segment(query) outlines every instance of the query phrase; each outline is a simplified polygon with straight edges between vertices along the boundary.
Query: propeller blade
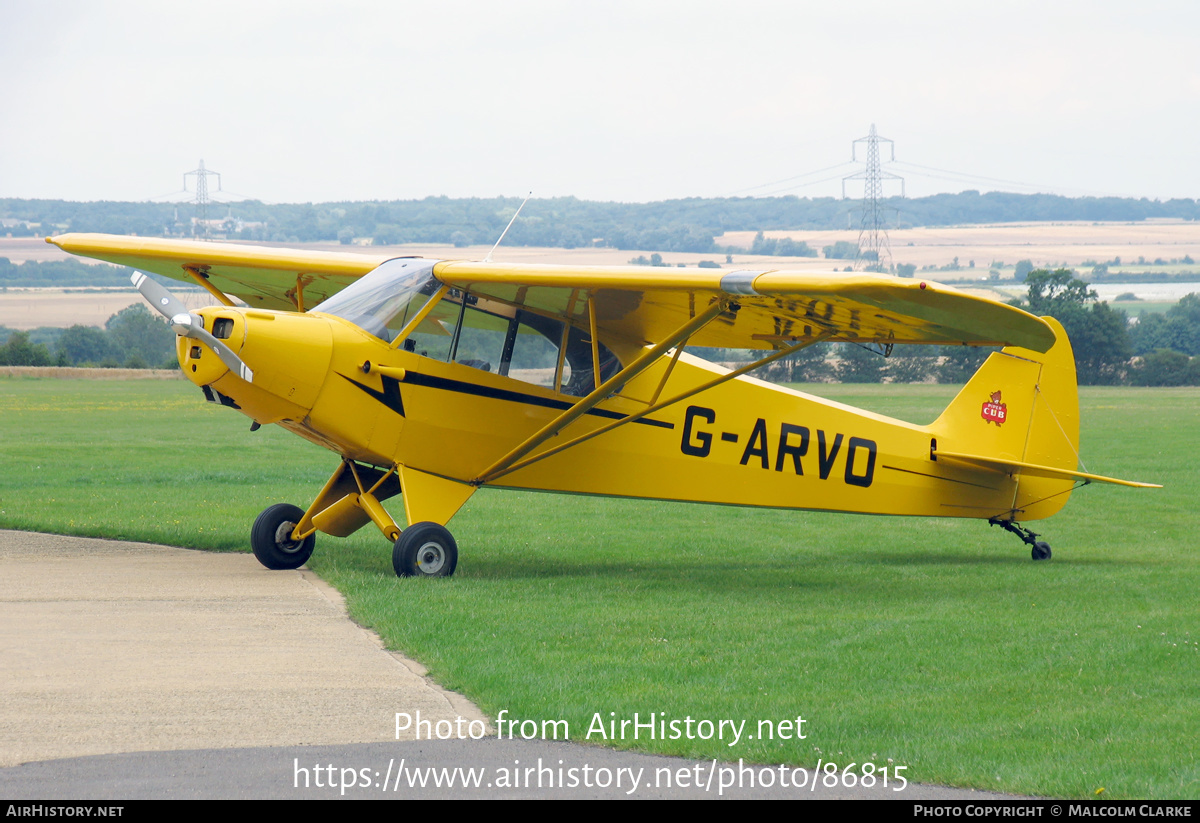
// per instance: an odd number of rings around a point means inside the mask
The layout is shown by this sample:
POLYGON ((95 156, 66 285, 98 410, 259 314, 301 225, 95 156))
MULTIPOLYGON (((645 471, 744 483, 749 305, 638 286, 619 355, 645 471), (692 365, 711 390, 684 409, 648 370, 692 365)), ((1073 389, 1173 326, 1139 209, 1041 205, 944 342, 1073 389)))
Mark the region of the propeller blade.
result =
POLYGON ((141 272, 134 272, 131 278, 133 284, 147 301, 161 314, 169 320, 180 314, 185 314, 189 311, 184 304, 164 287, 141 272))
POLYGON ((216 354, 228 368, 247 382, 253 382, 253 372, 229 347, 203 328, 203 322, 200 316, 189 312, 184 304, 164 287, 141 272, 135 272, 131 277, 132 283, 149 303, 166 318, 177 335, 202 342, 216 354))

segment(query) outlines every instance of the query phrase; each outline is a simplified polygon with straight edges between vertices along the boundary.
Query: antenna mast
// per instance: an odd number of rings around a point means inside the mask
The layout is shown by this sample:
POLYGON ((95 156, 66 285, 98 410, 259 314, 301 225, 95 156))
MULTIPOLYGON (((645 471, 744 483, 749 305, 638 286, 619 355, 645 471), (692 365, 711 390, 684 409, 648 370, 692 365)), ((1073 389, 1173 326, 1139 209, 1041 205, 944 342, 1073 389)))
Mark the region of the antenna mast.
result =
POLYGON ((511 227, 515 222, 521 211, 532 195, 531 191, 520 205, 494 245, 482 262, 492 262, 492 255, 498 247, 511 227))

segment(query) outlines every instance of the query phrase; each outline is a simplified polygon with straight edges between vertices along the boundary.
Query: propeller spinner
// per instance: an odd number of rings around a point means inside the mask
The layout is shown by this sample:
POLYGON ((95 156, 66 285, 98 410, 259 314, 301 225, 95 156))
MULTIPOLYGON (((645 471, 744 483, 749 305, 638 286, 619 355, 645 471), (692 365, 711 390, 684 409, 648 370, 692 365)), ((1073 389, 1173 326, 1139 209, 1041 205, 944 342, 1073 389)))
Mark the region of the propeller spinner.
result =
POLYGON ((164 287, 141 272, 135 272, 131 277, 132 283, 149 303, 166 318, 172 329, 180 336, 197 340, 212 350, 230 370, 234 372, 247 382, 253 382, 253 372, 231 349, 203 328, 203 319, 197 314, 189 312, 184 304, 164 287))

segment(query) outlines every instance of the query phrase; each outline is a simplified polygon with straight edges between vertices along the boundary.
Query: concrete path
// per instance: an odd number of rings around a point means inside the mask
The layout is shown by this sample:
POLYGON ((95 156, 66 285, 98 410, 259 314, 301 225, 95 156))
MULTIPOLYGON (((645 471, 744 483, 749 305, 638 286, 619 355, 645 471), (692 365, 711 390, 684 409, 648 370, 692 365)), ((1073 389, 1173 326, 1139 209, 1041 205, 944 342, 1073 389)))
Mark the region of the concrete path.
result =
POLYGON ((142 544, 6 531, 0 533, 0 765, 93 754, 235 747, 365 743, 395 739, 395 713, 420 711, 423 719, 486 719, 470 702, 431 683, 418 664, 385 651, 378 637, 349 621, 340 595, 310 572, 270 572, 249 555, 200 552, 142 544))
POLYGON ((396 712, 420 713, 423 721, 488 721, 474 705, 428 681, 420 665, 386 651, 377 637, 349 620, 339 594, 307 571, 269 572, 250 555, 201 552, 134 543, 0 531, 0 798, 29 799, 250 798, 717 798, 1002 799, 999 795, 918 785, 832 786, 811 771, 666 758, 542 740, 413 740, 413 729, 396 741, 396 712))

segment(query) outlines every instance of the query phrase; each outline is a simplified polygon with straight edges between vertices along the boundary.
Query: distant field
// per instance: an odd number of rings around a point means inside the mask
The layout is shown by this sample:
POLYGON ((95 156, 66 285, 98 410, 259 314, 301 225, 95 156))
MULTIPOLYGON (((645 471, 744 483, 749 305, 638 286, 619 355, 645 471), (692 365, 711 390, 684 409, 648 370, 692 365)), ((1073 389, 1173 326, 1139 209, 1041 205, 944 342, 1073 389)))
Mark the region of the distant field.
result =
MULTIPOLYGON (((889 233, 894 262, 944 266, 959 258, 960 271, 918 273, 931 280, 980 277, 978 286, 959 286, 971 292, 1006 300, 1008 296, 984 283, 993 260, 1012 266, 1019 260, 1030 259, 1035 266, 1081 265, 1085 260, 1105 261, 1118 257, 1130 264, 1140 256, 1149 260, 1191 257, 1200 261, 1200 222, 1144 222, 1140 223, 1041 223, 965 226, 903 230, 889 233)), ((23 329, 44 325, 102 324, 112 313, 138 300, 133 292, 96 296, 11 291, 0 295, 0 325, 23 329)), ((494 260, 516 263, 556 263, 572 265, 623 265, 648 251, 589 248, 569 249, 500 246, 494 260)), ((666 263, 694 266, 703 260, 718 262, 724 269, 767 267, 813 270, 842 269, 852 261, 805 258, 754 256, 735 252, 729 264, 723 252, 702 253, 663 253, 666 263)), ((383 257, 411 254, 447 259, 483 259, 491 246, 456 247, 446 244, 369 247, 320 242, 299 247, 353 252, 383 257)), ((14 261, 67 259, 67 254, 37 238, 0 238, 0 255, 14 261)), ((800 239, 817 249, 840 240, 857 242, 857 230, 766 232, 767 236, 800 239)), ((755 232, 732 232, 716 238, 716 244, 749 248, 755 232)), ((1200 266, 1147 267, 1154 270, 1200 270, 1200 266)), ((1145 291, 1144 297, 1153 297, 1154 285, 1119 290, 1145 291)), ((190 297, 198 306, 206 304, 207 296, 190 297)))
MULTIPOLYGON (((8 258, 12 263, 21 263, 27 261, 39 262, 68 259, 70 256, 51 244, 46 243, 43 237, 0 237, 0 257, 8 258)), ((85 262, 102 262, 89 260, 85 262)))
MULTIPOLYGON (((1000 261, 1011 267, 1019 260, 1030 259, 1037 268, 1060 265, 1079 266, 1086 260, 1107 261, 1119 257, 1126 264, 1135 262, 1140 255, 1148 260, 1190 257, 1200 261, 1200 222, 1162 222, 1106 223, 1064 222, 972 225, 895 230, 889 232, 891 252, 895 263, 944 266, 957 257, 963 269, 973 260, 981 276, 985 276, 992 261, 1000 261)), ((790 237, 819 249, 838 240, 857 241, 858 233, 855 229, 844 231, 774 231, 764 233, 770 237, 790 237)), ((755 232, 730 232, 716 239, 717 244, 750 246, 755 232)), ((1155 271, 1171 267, 1148 266, 1155 271)))
MULTIPOLYGON (((0 292, 0 325, 20 330, 27 330, 44 326, 66 328, 77 324, 100 327, 114 314, 131 305, 145 303, 139 293, 131 287, 127 290, 113 289, 54 288, 11 288, 0 292)), ((200 308, 214 303, 207 294, 195 290, 177 289, 173 292, 190 308, 200 308)))
MULTIPOLYGON (((636 748, 698 757, 809 765, 825 762, 905 766, 907 779, 1042 796, 1200 798, 1200 619, 1195 521, 1200 445, 1200 389, 1083 389, 1082 457, 1090 471, 1164 483, 1162 491, 1093 486, 1077 492, 1060 515, 1033 526, 1054 545, 1054 560, 1034 564, 1016 538, 980 522, 775 511, 481 490, 451 524, 463 555, 452 580, 399 580, 392 574, 389 547, 373 528, 342 540, 320 536, 311 566, 346 595, 354 618, 426 665, 437 682, 465 693, 493 716, 502 708, 518 719, 566 719, 579 740, 593 714, 667 713, 670 718, 807 719, 806 740, 748 740, 733 749, 719 741, 639 741, 636 748)), ((251 434, 241 414, 203 402, 198 389, 182 381, 0 380, 0 435, 7 463, 0 477, 0 526, 244 551, 251 521, 270 502, 308 503, 333 468, 335 457, 272 426, 251 434)), ((954 394, 949 386, 819 386, 813 390, 841 401, 920 422, 930 421, 954 394)))
POLYGON ((56 289, 11 289, 0 293, 0 325, 21 330, 33 329, 41 326, 68 327, 77 324, 101 327, 114 314, 134 303, 143 302, 136 290, 103 292, 56 289))
MULTIPOLYGON (((894 230, 888 233, 895 262, 943 266, 958 257, 964 270, 971 259, 984 276, 991 262, 999 260, 1010 266, 1022 259, 1031 259, 1036 266, 1064 263, 1078 267, 1086 260, 1108 261, 1119 256, 1129 269, 1140 255, 1148 260, 1191 257, 1200 261, 1200 222, 1093 223, 1081 222, 992 224, 894 230)), ((568 249, 501 246, 494 259, 522 263, 553 262, 584 265, 622 265, 637 256, 658 250, 626 250, 587 248, 568 249)), ((391 247, 366 247, 333 243, 299 244, 303 246, 376 255, 415 254, 453 259, 483 259, 491 246, 456 248, 448 244, 413 244, 391 247)), ((39 238, 0 238, 0 255, 14 261, 66 259, 67 255, 39 238)), ((857 227, 838 231, 766 231, 768 237, 789 237, 807 242, 818 250, 839 240, 857 242, 857 227)), ((768 257, 734 254, 735 264, 774 261, 805 267, 825 268, 846 262, 814 258, 768 257)), ((725 265, 724 253, 664 253, 667 262, 693 265, 706 258, 725 265)), ((755 232, 729 232, 715 238, 717 245, 750 248, 755 232)))
MULTIPOLYGON (((1110 301, 1113 307, 1125 311, 1128 316, 1135 317, 1148 313, 1164 313, 1178 302, 1176 301, 1126 301, 1114 302, 1110 301)), ((1200 291, 1199 283, 1196 291, 1200 291)))
POLYGON ((0 366, 0 378, 33 379, 51 378, 56 379, 89 380, 179 380, 184 377, 179 370, 153 369, 97 368, 12 366, 0 366))

